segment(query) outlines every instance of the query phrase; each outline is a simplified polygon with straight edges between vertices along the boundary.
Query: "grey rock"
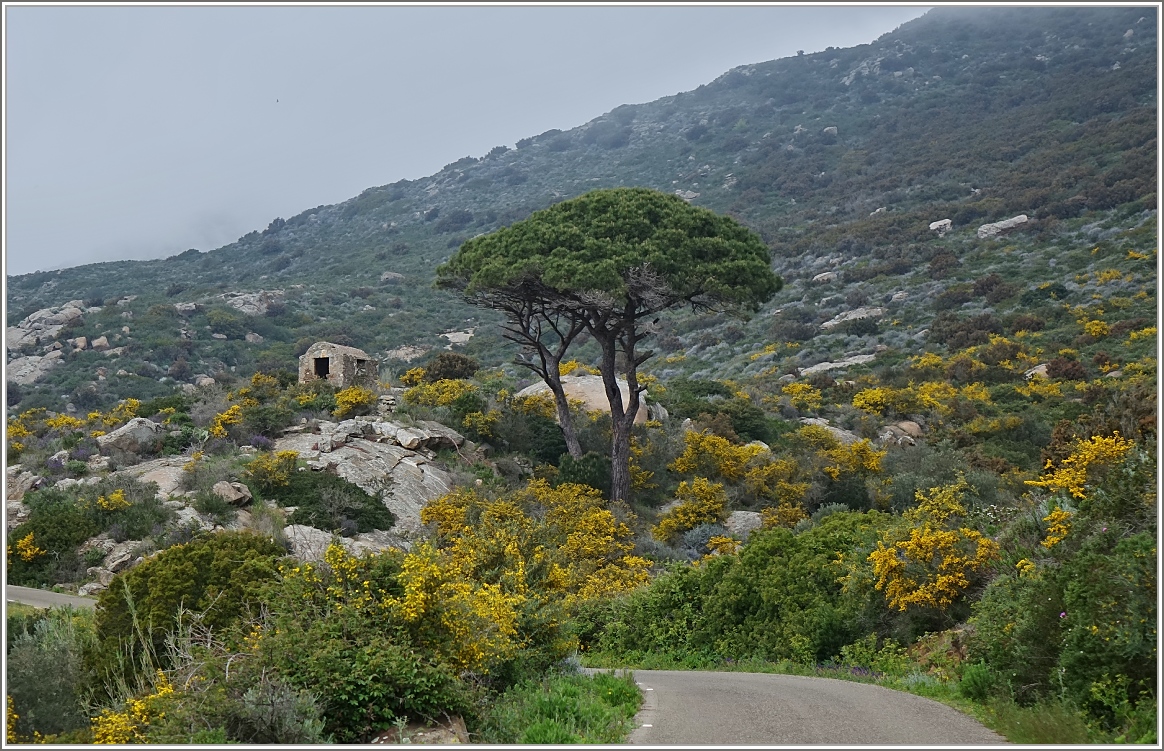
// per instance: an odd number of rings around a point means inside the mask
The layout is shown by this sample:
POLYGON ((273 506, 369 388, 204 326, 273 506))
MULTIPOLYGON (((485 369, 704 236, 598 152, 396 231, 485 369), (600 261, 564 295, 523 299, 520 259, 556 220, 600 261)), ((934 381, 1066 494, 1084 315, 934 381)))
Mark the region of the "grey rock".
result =
MULTIPOLYGON (((419 531, 421 527, 419 517, 420 511, 426 503, 449 492, 452 486, 451 477, 415 452, 389 441, 377 441, 353 437, 338 445, 317 460, 307 462, 313 468, 332 471, 368 492, 380 497, 397 518, 396 524, 391 531, 399 535, 408 536, 419 531)), ((322 445, 317 446, 319 437, 309 434, 294 434, 281 437, 274 446, 277 451, 294 450, 302 455, 314 450, 323 451, 322 445)))
POLYGON ((24 523, 29 518, 30 510, 21 500, 6 500, 6 516, 7 528, 10 530, 24 523))
POLYGON ((1024 373, 1024 377, 1027 381, 1037 376, 1044 379, 1048 378, 1048 363, 1042 363, 1028 370, 1024 373))
POLYGON ((23 469, 22 465, 14 464, 6 468, 6 484, 7 488, 6 499, 20 501, 28 491, 44 486, 45 478, 23 469))
POLYGON ((254 316, 265 315, 272 305, 277 305, 282 303, 284 296, 283 290, 264 290, 252 293, 229 292, 218 296, 228 305, 245 314, 254 316))
POLYGON ((854 355, 835 362, 827 361, 801 369, 801 376, 806 376, 821 372, 839 369, 846 369, 855 365, 864 364, 872 361, 877 357, 874 355, 854 355))
MULTIPOLYGON (((609 413, 610 408, 602 376, 585 374, 578 376, 563 376, 561 380, 563 389, 568 399, 582 400, 585 410, 609 413)), ((521 398, 536 395, 550 395, 549 387, 543 382, 539 381, 518 392, 515 396, 521 398)), ((640 400, 640 408, 635 417, 635 424, 643 424, 648 420, 645 400, 640 400)), ((624 404, 629 400, 629 390, 625 379, 617 379, 624 404)))
POLYGON ((95 577, 102 588, 107 588, 116 574, 106 569, 99 567, 89 567, 86 572, 87 576, 95 577))
POLYGON ((255 344, 264 342, 264 337, 254 332, 248 332, 244 338, 246 342, 255 344))
POLYGON ((1029 221, 1027 215, 1023 214, 998 222, 981 225, 977 230, 977 235, 978 239, 986 239, 994 237, 1027 223, 1029 221))
POLYGON ((107 585, 103 584, 99 581, 85 584, 78 588, 77 593, 80 596, 91 596, 107 589, 107 585))
POLYGON ((882 308, 876 307, 860 307, 853 310, 843 312, 825 323, 821 324, 822 329, 830 329, 849 321, 873 317, 882 317, 886 311, 882 308))
POLYGON ((111 451, 119 451, 131 453, 141 453, 145 450, 154 448, 161 437, 163 429, 161 425, 145 418, 138 418, 132 419, 123 426, 112 432, 97 438, 98 445, 103 453, 111 451))
POLYGON ((94 350, 100 351, 109 349, 110 345, 107 337, 103 335, 93 340, 91 345, 94 350))
POLYGON ((183 466, 189 461, 188 457, 180 456, 171 456, 140 463, 115 473, 116 476, 132 477, 142 482, 155 482, 158 487, 157 497, 162 500, 182 494, 181 488, 184 476, 183 466))
POLYGON ((248 487, 242 483, 234 482, 229 482, 224 480, 216 483, 212 488, 212 492, 219 497, 233 505, 242 506, 249 504, 253 499, 252 495, 248 487))
POLYGON ((731 535, 745 542, 752 532, 762 526, 761 516, 758 512, 742 511, 732 511, 724 523, 725 527, 731 535))
POLYGON ((6 376, 8 380, 21 385, 30 385, 42 378, 50 371, 62 362, 62 351, 56 350, 42 356, 32 355, 18 358, 8 363, 6 376))

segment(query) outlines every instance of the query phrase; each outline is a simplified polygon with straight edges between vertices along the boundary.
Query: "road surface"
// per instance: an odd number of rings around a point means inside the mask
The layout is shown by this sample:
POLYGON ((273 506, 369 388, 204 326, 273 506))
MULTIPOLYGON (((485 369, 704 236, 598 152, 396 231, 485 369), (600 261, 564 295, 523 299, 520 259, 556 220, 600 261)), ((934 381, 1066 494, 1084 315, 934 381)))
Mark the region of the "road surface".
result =
POLYGON ((69 605, 79 608, 93 608, 96 604, 96 599, 55 593, 51 591, 8 585, 4 589, 7 602, 16 602, 42 608, 48 608, 69 605))
POLYGON ((634 745, 798 745, 802 744, 964 746, 1006 743, 1005 739, 964 714, 935 701, 874 685, 824 678, 755 673, 634 670, 634 676, 645 697, 629 742, 634 745))

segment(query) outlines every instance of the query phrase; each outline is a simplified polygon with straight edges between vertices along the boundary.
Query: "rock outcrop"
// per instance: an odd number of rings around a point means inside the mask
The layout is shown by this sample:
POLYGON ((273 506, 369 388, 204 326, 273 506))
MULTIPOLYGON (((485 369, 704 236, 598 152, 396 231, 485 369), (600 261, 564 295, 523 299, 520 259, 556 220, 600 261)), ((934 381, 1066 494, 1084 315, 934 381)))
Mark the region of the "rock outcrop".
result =
POLYGON ((724 523, 725 528, 735 537, 745 542, 752 532, 762 526, 762 521, 761 516, 758 512, 740 511, 732 511, 724 523))
POLYGON ((929 224, 929 230, 937 232, 939 237, 944 236, 952 227, 952 220, 948 219, 942 219, 929 224))
POLYGON ((161 425, 145 418, 138 417, 132 419, 121 427, 96 439, 100 450, 104 453, 115 451, 130 453, 140 453, 154 448, 161 439, 163 430, 161 425))
POLYGON ((49 352, 44 356, 31 355, 15 359, 7 365, 6 379, 10 381, 22 385, 30 385, 44 376, 63 361, 63 353, 59 350, 49 352))
POLYGON ((994 237, 1027 223, 1028 219, 1027 215, 1023 214, 998 222, 981 225, 977 230, 977 235, 978 239, 986 239, 994 237))
POLYGON ((292 555, 302 561, 317 561, 322 560, 327 549, 334 540, 339 542, 349 554, 357 556, 381 551, 390 548, 408 548, 408 542, 398 536, 385 532, 362 533, 350 538, 340 537, 319 529, 304 525, 294 524, 284 527, 283 534, 290 546, 292 555))
POLYGON ((225 293, 219 296, 226 304, 247 315, 256 316, 265 315, 273 305, 282 305, 284 298, 284 290, 263 290, 257 292, 249 293, 231 292, 225 293))
POLYGON ((850 321, 868 318, 875 318, 883 316, 885 312, 884 308, 874 307, 860 307, 852 310, 843 312, 821 325, 821 329, 830 329, 850 321))
POLYGON ((843 369, 857 365, 864 364, 873 361, 877 355, 854 355, 845 358, 839 361, 827 361, 804 368, 800 371, 801 376, 806 376, 821 372, 825 372, 830 370, 843 369))
POLYGON ((15 350, 27 345, 45 344, 55 339, 62 329, 81 320, 85 310, 83 300, 72 300, 61 306, 47 308, 36 311, 25 318, 15 326, 6 328, 6 345, 9 351, 15 350))
POLYGON ((428 460, 438 448, 460 448, 466 441, 459 433, 438 423, 423 421, 412 427, 373 418, 357 418, 336 423, 321 422, 318 433, 294 433, 278 439, 275 446, 276 451, 296 450, 314 471, 331 471, 368 492, 381 498, 397 520, 391 532, 398 537, 406 537, 420 531, 420 511, 426 503, 449 492, 452 487, 451 476, 428 460))
POLYGON ((23 469, 23 465, 17 464, 6 467, 6 499, 12 501, 22 500, 25 494, 31 490, 41 487, 45 482, 45 478, 23 469))
MULTIPOLYGON (((564 391, 568 399, 581 401, 586 409, 593 412, 609 412, 610 407, 601 375, 562 376, 561 380, 564 391)), ((519 391, 515 396, 520 398, 537 395, 544 395, 553 398, 549 388, 544 382, 540 381, 519 391)), ((645 400, 640 395, 640 406, 635 418, 635 424, 644 424, 648 418, 648 412, 645 400)), ((617 383, 625 406, 629 399, 629 390, 625 379, 619 379, 617 383)))
POLYGON ((244 484, 237 482, 230 482, 223 480, 214 484, 211 491, 216 495, 234 506, 244 506, 252 502, 253 498, 249 488, 244 484))

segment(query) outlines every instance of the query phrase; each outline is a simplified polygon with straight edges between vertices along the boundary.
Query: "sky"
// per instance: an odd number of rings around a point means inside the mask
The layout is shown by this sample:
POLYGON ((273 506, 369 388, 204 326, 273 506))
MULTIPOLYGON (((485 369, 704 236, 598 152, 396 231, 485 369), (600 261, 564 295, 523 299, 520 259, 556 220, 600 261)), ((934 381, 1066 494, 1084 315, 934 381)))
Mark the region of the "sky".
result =
POLYGON ((696 88, 736 66, 869 42, 927 11, 925 6, 750 5, 550 6, 73 6, 4 4, 4 257, 8 276, 111 260, 164 258, 190 248, 211 250, 311 207, 347 200, 369 187, 432 175, 452 161, 555 128, 574 128, 623 104, 646 102, 696 88))

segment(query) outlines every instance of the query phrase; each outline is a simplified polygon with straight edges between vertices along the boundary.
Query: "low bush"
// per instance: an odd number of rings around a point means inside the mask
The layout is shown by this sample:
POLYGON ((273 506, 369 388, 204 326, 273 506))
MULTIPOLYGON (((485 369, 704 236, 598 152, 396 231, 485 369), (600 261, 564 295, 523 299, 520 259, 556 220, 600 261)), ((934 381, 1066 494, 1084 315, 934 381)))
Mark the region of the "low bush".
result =
POLYGON ((598 673, 591 676, 573 675, 550 675, 540 681, 528 681, 513 687, 492 704, 482 723, 480 737, 484 743, 505 744, 515 743, 547 745, 581 743, 619 744, 624 742, 631 729, 631 721, 641 705, 642 695, 630 672, 620 674, 598 673))

